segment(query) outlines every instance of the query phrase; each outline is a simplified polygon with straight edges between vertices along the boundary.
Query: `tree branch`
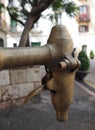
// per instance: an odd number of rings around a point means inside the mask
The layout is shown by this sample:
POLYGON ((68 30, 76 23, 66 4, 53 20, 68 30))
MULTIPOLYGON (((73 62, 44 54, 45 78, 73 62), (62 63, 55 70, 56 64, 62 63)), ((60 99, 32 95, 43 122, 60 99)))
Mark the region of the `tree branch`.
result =
POLYGON ((57 0, 40 0, 39 2, 38 0, 37 6, 32 9, 31 14, 34 15, 32 14, 36 15, 35 14, 43 12, 43 11, 49 7, 52 3, 56 1, 57 0))
POLYGON ((22 8, 21 12, 25 13, 23 14, 27 16, 28 16, 29 12, 25 9, 25 6, 26 2, 24 1, 23 0, 20 4, 22 8))
POLYGON ((28 0, 31 6, 35 6, 34 5, 33 1, 29 0, 28 0))
POLYGON ((56 0, 40 0, 38 1, 36 6, 33 6, 33 9, 32 7, 31 11, 28 16, 27 19, 24 30, 23 31, 20 42, 19 46, 22 47, 20 46, 25 46, 26 45, 28 36, 30 31, 33 27, 34 23, 37 22, 40 17, 42 12, 50 6, 50 4, 51 4, 56 0))
POLYGON ((25 26, 25 23, 17 18, 16 17, 12 17, 14 16, 9 12, 11 11, 8 11, 11 18, 16 21, 20 23, 21 25, 25 26))

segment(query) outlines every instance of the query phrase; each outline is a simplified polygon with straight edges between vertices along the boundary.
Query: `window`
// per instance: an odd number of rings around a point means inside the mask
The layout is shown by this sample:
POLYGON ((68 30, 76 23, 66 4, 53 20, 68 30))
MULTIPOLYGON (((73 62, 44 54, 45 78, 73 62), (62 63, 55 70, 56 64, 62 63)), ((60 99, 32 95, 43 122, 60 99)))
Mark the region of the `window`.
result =
POLYGON ((84 32, 88 32, 89 30, 89 26, 87 25, 80 25, 79 27, 79 31, 80 33, 84 32))
POLYGON ((82 21, 89 21, 90 19, 89 6, 87 5, 83 5, 79 7, 80 9, 79 21, 81 22, 82 21))
POLYGON ((13 6, 13 0, 9 0, 10 6, 13 6))
POLYGON ((1 37, 0 40, 0 47, 4 47, 4 41, 1 37))
POLYGON ((13 0, 9 0, 9 4, 11 1, 13 4, 13 0))
POLYGON ((87 6, 85 5, 81 6, 80 7, 80 14, 86 14, 87 12, 87 6))
POLYGON ((11 20, 11 31, 13 32, 17 32, 17 21, 16 21, 12 19, 11 20))

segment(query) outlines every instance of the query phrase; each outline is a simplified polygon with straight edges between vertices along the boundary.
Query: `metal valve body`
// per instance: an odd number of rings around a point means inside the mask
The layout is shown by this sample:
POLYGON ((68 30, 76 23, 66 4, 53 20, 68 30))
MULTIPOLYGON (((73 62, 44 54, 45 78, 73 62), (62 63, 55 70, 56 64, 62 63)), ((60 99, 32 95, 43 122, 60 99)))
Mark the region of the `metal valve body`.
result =
POLYGON ((47 74, 46 72, 46 74, 44 78, 43 76, 42 83, 44 87, 42 87, 39 89, 34 91, 30 94, 28 96, 32 97, 36 94, 40 92, 42 91, 40 90, 49 90, 51 93, 51 97, 52 103, 56 111, 57 119, 60 121, 64 121, 68 120, 68 113, 69 107, 72 101, 73 97, 73 90, 75 73, 77 68, 79 67, 80 63, 77 58, 75 49, 73 47, 73 43, 71 38, 65 26, 61 25, 57 25, 52 28, 51 32, 46 45, 39 47, 35 47, 29 48, 31 47, 27 47, 21 48, 23 47, 11 48, 0 48, 0 69, 6 69, 16 67, 34 65, 45 65, 47 74))

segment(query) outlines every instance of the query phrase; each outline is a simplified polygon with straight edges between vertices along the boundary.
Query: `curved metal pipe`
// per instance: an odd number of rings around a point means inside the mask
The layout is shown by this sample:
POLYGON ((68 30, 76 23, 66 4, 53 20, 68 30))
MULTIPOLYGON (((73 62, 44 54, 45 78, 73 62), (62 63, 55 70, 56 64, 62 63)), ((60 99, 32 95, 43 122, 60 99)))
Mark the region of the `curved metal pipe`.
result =
POLYGON ((51 55, 49 47, 46 45, 42 47, 35 47, 29 48, 31 47, 23 48, 25 47, 11 48, 0 48, 0 70, 3 69, 5 69, 13 67, 27 66, 34 65, 44 65, 51 60, 51 55))
MULTIPOLYGON (((80 63, 76 57, 75 51, 73 48, 73 43, 71 38, 65 26, 59 25, 57 25, 52 28, 48 41, 47 40, 48 44, 47 45, 40 47, 32 47, 21 48, 23 47, 15 48, 0 48, 0 70, 14 67, 26 66, 35 65, 45 65, 48 70, 49 70, 46 75, 43 79, 45 80, 43 85, 49 90, 51 91, 51 96, 52 102, 56 111, 57 119, 60 121, 66 121, 68 118, 68 110, 73 98, 73 90, 75 73, 77 68, 79 67, 80 63)), ((42 88, 41 88, 37 90, 34 90, 34 92, 31 92, 26 99, 26 101, 32 97, 37 93, 38 93, 44 89, 42 88)))

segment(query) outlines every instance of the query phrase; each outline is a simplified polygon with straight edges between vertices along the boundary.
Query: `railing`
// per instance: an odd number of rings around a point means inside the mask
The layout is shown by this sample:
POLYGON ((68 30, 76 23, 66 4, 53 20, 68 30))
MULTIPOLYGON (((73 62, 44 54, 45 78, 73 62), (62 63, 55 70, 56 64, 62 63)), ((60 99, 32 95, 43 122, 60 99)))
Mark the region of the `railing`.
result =
POLYGON ((86 13, 87 14, 80 14, 78 18, 78 21, 81 22, 89 22, 90 20, 90 15, 86 13))

